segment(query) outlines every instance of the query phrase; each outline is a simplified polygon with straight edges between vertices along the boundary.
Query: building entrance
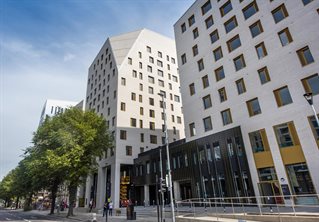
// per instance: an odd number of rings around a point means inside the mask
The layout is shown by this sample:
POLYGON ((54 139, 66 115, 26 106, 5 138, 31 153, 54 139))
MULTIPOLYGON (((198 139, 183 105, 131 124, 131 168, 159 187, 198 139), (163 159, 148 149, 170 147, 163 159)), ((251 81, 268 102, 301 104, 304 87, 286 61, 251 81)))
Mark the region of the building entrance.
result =
POLYGON ((183 200, 187 199, 191 199, 192 198, 191 183, 189 182, 187 183, 181 183, 180 185, 181 199, 183 200))
POLYGON ((264 182, 260 182, 258 185, 261 196, 264 196, 264 198, 262 198, 263 203, 266 204, 283 204, 284 202, 283 198, 281 197, 280 197, 282 194, 280 186, 278 181, 266 181, 264 182), (272 197, 274 196, 278 196, 279 197, 272 197))

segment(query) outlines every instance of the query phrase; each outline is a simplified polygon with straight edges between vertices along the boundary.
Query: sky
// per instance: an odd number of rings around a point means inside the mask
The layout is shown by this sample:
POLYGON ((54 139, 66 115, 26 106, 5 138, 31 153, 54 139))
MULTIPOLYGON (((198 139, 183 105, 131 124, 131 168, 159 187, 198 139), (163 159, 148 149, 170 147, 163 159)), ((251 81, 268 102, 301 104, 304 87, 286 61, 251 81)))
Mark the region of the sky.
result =
POLYGON ((23 150, 31 145, 33 133, 37 129, 42 109, 46 99, 52 99, 74 101, 80 101, 85 98, 87 75, 88 68, 101 47, 108 37, 144 28, 158 32, 174 39, 173 25, 191 5, 195 0, 0 0, 0 180, 11 170, 15 168, 22 158, 23 150))

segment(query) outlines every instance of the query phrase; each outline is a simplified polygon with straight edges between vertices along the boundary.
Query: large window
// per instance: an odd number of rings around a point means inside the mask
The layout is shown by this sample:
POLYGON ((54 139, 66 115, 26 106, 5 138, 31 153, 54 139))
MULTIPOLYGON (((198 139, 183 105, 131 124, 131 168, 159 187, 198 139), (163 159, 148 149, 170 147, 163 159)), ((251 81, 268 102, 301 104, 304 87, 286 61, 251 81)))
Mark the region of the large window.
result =
POLYGON ((269 73, 267 67, 264 67, 260 69, 259 68, 258 73, 261 84, 264 84, 270 81, 270 78, 269 73))
POLYGON ((233 59, 234 64, 235 66, 235 70, 238 71, 245 67, 246 66, 243 54, 241 54, 241 55, 233 59))
POLYGON ((204 107, 204 109, 208 109, 208 108, 212 107, 212 104, 210 95, 208 95, 202 98, 204 107))
POLYGON ((231 52, 241 46, 241 43, 239 35, 237 35, 235 36, 229 40, 228 39, 227 44, 229 52, 231 52))
POLYGON ((279 107, 289 104, 293 102, 288 88, 289 87, 285 86, 284 87, 274 90, 274 93, 275 97, 278 107, 279 107))
POLYGON ((132 127, 136 127, 136 119, 135 118, 131 118, 130 121, 131 128, 132 127))
POLYGON ((312 75, 306 78, 302 79, 302 83, 305 90, 305 92, 312 92, 314 96, 315 95, 319 94, 319 78, 318 74, 313 74, 315 75, 312 75))
POLYGON ((263 32, 262 24, 261 23, 259 19, 258 21, 249 26, 251 34, 253 38, 257 36, 258 35, 263 32))
POLYGON ((191 123, 189 124, 190 136, 195 136, 196 134, 195 127, 195 123, 191 123))
POLYGON ((277 175, 274 167, 267 167, 269 168, 264 168, 258 169, 259 180, 262 181, 273 181, 277 180, 277 175))
POLYGON ((202 13, 203 15, 207 13, 212 7, 210 1, 211 0, 209 0, 201 7, 202 13))
POLYGON ((221 113, 223 124, 224 125, 226 125, 232 123, 232 119, 230 109, 227 109, 221 112, 221 113))
POLYGON ((222 17, 232 10, 232 6, 231 1, 226 2, 224 5, 221 6, 220 11, 222 17))
POLYGON ((298 140, 297 136, 293 122, 288 122, 290 123, 285 123, 275 126, 274 125, 274 129, 279 147, 282 148, 298 145, 298 140))
POLYGON ((307 46, 303 48, 298 50, 297 53, 299 58, 302 65, 303 66, 307 65, 314 62, 313 56, 312 55, 308 46, 307 46))
POLYGON ((246 102, 248 110, 249 116, 254 116, 261 113, 261 109, 259 103, 258 98, 255 98, 246 102))
POLYGON ((225 76, 223 66, 220 67, 215 70, 215 73, 216 81, 218 81, 225 78, 225 76))
POLYGON ((249 133, 250 142, 252 147, 253 153, 268 151, 269 151, 269 147, 267 138, 266 133, 264 129, 263 129, 249 133))
POLYGON ((233 17, 224 23, 225 29, 227 34, 229 32, 238 26, 238 24, 235 16, 233 17))
POLYGON ((286 46, 287 45, 291 42, 293 41, 293 40, 288 28, 286 28, 284 29, 278 33, 279 38, 281 42, 282 46, 286 46))
POLYGON ((288 13, 286 8, 284 4, 281 5, 272 11, 272 13, 275 23, 278 23, 279 22, 288 16, 288 13))
POLYGON ((211 117, 207 117, 203 119, 204 128, 205 132, 211 130, 212 130, 212 126, 211 117))
POLYGON ((296 163, 298 164, 287 165, 286 168, 290 184, 290 186, 292 189, 292 193, 296 195, 313 194, 317 193, 316 192, 314 187, 312 181, 308 168, 306 163, 296 163))
POLYGON ((258 12, 258 7, 255 1, 254 1, 248 5, 242 10, 244 15, 244 18, 247 19, 249 18, 257 12, 258 12))

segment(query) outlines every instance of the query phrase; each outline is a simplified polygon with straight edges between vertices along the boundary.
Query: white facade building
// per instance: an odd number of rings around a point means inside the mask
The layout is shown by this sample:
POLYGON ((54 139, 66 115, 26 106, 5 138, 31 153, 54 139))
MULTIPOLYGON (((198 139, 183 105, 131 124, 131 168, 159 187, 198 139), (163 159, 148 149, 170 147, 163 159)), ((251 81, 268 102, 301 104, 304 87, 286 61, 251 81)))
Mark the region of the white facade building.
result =
POLYGON ((86 185, 86 207, 91 199, 94 199, 97 208, 102 208, 106 198, 111 198, 116 208, 120 202, 124 203, 128 199, 130 176, 133 160, 140 153, 159 146, 163 144, 163 112, 161 98, 158 94, 163 92, 166 96, 166 108, 169 142, 175 141, 184 138, 184 130, 179 79, 176 57, 175 44, 173 40, 149 30, 144 29, 108 38, 94 60, 89 69, 87 87, 86 110, 93 110, 106 119, 110 130, 114 137, 114 150, 110 149, 100 161, 98 172, 88 178, 86 185))
POLYGON ((319 111, 319 46, 318 42, 319 36, 319 1, 301 0, 278 0, 274 1, 256 0, 198 0, 190 7, 174 26, 181 83, 186 140, 190 141, 240 125, 242 133, 252 178, 256 195, 305 194, 319 193, 319 151, 318 147, 319 129, 315 122, 312 109, 302 95, 308 91, 313 91, 315 108, 319 111))

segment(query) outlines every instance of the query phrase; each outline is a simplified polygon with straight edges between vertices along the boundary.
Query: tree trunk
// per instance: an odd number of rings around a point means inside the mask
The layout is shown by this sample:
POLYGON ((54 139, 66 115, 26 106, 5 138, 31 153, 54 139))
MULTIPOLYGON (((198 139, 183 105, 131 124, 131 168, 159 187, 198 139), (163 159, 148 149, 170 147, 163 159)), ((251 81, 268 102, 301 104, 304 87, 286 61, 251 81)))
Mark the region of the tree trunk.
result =
POLYGON ((73 211, 74 206, 76 201, 76 196, 77 188, 76 184, 72 183, 70 183, 69 188, 69 207, 67 217, 72 216, 74 216, 73 211))
POLYGON ((19 196, 17 196, 16 200, 16 204, 15 208, 18 209, 19 207, 19 196))
POLYGON ((54 183, 51 189, 51 204, 50 215, 53 214, 54 214, 55 204, 56 200, 56 196, 58 188, 59 183, 56 181, 54 181, 54 183))
POLYGON ((27 211, 32 210, 32 198, 33 194, 32 191, 28 197, 26 195, 26 201, 24 205, 24 211, 27 211))

